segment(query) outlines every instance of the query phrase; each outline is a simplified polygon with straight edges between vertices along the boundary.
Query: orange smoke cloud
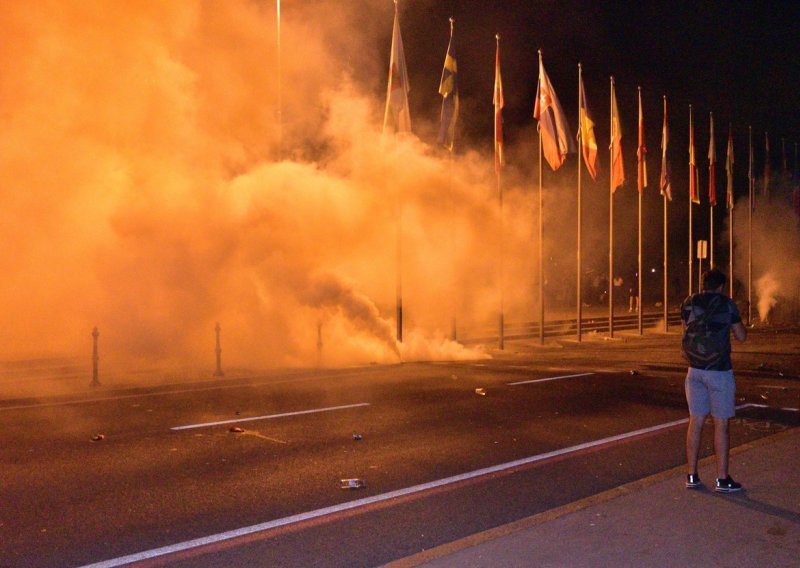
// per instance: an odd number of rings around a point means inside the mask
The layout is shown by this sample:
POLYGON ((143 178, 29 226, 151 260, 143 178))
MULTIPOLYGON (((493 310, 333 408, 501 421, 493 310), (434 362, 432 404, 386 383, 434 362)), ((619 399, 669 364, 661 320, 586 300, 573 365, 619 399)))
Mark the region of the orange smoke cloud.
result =
MULTIPOLYGON (((92 326, 99 325, 104 365, 166 362, 178 365, 213 365, 213 323, 222 323, 225 364, 245 366, 314 364, 317 354, 317 324, 321 321, 332 363, 396 362, 398 347, 394 340, 395 226, 398 204, 402 203, 405 301, 413 346, 405 347, 404 358, 466 357, 480 354, 439 339, 426 346, 426 338, 447 327, 453 309, 464 322, 494 321, 497 305, 498 216, 491 163, 468 151, 450 168, 435 150, 415 140, 387 147, 379 135, 381 106, 370 86, 354 84, 347 64, 384 69, 362 49, 378 30, 374 21, 338 52, 329 46, 361 11, 322 3, 313 12, 285 11, 283 69, 284 160, 279 160, 275 24, 272 8, 251 0, 163 2, 42 1, 9 3, 0 14, 0 32, 6 39, 0 53, 0 195, 2 199, 0 304, 7 323, 0 331, 0 355, 7 358, 49 354, 88 355, 92 326)), ((508 310, 526 311, 531 278, 530 212, 509 173, 507 195, 507 279, 516 285, 505 294, 508 310)))

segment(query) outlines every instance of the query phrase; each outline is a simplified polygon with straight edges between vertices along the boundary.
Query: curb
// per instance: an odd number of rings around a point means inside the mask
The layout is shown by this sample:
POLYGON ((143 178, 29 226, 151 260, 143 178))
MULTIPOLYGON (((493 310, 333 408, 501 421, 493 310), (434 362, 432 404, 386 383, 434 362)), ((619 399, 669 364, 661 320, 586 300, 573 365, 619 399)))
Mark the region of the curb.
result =
MULTIPOLYGON (((384 564, 381 568, 412 568, 475 546, 550 522, 563 516, 589 508, 641 490, 658 483, 684 474, 686 465, 681 465, 676 467, 567 504, 550 510, 472 535, 384 564)), ((779 442, 793 434, 793 428, 731 448, 730 455, 734 456, 758 447, 779 442)), ((714 456, 712 455, 700 460, 699 465, 705 466, 714 463, 714 456)))

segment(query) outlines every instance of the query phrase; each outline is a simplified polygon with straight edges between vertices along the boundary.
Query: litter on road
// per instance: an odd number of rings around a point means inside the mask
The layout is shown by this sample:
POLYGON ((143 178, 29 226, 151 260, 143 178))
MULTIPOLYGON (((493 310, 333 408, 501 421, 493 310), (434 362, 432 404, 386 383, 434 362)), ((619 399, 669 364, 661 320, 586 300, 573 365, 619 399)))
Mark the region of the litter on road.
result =
POLYGON ((486 392, 484 388, 476 388, 475 391, 475 393, 481 396, 486 396, 486 392))
POLYGON ((365 488, 366 484, 365 480, 358 478, 351 478, 347 479, 340 479, 340 489, 356 489, 365 488))

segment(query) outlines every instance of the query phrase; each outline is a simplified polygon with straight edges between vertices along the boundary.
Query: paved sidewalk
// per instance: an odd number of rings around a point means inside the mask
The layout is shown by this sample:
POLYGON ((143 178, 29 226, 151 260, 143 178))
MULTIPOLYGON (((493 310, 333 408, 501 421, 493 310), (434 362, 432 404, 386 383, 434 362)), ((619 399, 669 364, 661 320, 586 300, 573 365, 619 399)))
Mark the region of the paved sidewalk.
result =
POLYGON ((569 505, 439 547, 390 564, 392 568, 416 566, 435 567, 546 567, 647 566, 670 567, 704 566, 725 567, 800 567, 800 428, 795 428, 731 450, 731 474, 746 487, 744 492, 724 495, 713 492, 714 470, 713 457, 702 460, 699 473, 706 486, 700 490, 684 489, 684 468, 677 468, 569 505))

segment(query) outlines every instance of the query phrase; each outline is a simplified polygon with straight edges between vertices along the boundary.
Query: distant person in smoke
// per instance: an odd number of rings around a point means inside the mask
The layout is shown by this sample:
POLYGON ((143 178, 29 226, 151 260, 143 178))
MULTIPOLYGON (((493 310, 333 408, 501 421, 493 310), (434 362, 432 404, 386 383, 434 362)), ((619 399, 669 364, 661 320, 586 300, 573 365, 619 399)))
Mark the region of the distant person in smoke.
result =
POLYGON ((629 308, 628 312, 639 312, 638 282, 638 273, 635 273, 629 280, 629 308))
POLYGON ((702 486, 697 470, 698 458, 703 424, 710 413, 714 422, 714 443, 717 475, 715 491, 723 493, 741 491, 742 485, 733 480, 728 471, 729 457, 729 421, 735 414, 735 381, 732 368, 730 336, 731 332, 738 341, 745 341, 747 334, 736 305, 724 292, 727 277, 715 267, 702 275, 702 291, 687 298, 680 307, 683 326, 682 355, 690 363, 684 386, 690 415, 686 441, 688 472, 686 482, 686 488, 695 489, 702 486))

